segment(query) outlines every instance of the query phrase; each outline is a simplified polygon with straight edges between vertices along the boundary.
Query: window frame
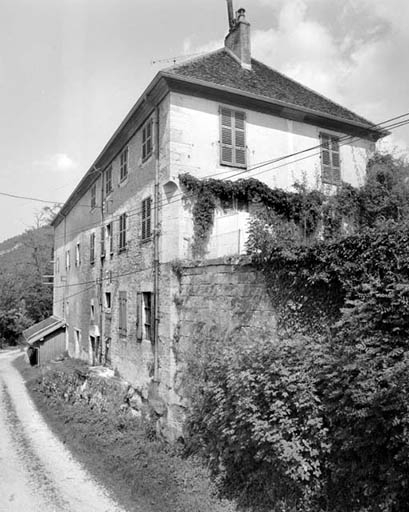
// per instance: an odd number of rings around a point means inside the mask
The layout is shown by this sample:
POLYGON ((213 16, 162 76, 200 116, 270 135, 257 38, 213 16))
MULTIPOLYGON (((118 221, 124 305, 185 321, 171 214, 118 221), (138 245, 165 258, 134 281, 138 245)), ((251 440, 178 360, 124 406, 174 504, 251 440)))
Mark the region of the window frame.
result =
POLYGON ((122 182, 126 180, 128 176, 129 158, 129 147, 127 146, 121 151, 120 156, 120 182, 122 182))
POLYGON ((341 182, 341 166, 340 143, 340 137, 327 132, 319 132, 320 146, 321 174, 321 180, 323 184, 333 185, 338 186, 341 182), (326 139, 328 143, 324 143, 326 139), (326 163, 327 160, 330 163, 326 163))
POLYGON ((247 169, 247 120, 246 111, 238 110, 225 106, 221 105, 219 107, 219 127, 220 165, 244 169, 247 169), (236 126, 237 115, 242 116, 243 128, 236 126), (237 145, 237 132, 242 133, 243 145, 237 145), (231 151, 231 159, 226 159, 223 152, 227 149, 231 151), (237 160, 238 151, 242 151, 243 163, 237 160), (229 116, 230 120, 230 125, 224 124, 224 116, 229 116), (230 130, 230 144, 226 142, 226 137, 229 137, 225 130, 230 130))
POLYGON ((146 161, 152 156, 154 147, 153 140, 153 124, 152 119, 148 119, 142 127, 142 162, 146 161))
POLYGON ((137 340, 141 342, 142 340, 149 341, 153 341, 154 337, 154 294, 151 292, 137 292, 137 303, 136 326, 137 340))
POLYGON ((152 236, 152 196, 149 196, 142 200, 141 213, 141 241, 143 242, 151 240, 152 236), (148 208, 147 203, 149 206, 148 208))
POLYGON ((127 246, 126 232, 127 230, 127 216, 126 212, 119 216, 119 237, 118 252, 120 253, 126 250, 127 246))

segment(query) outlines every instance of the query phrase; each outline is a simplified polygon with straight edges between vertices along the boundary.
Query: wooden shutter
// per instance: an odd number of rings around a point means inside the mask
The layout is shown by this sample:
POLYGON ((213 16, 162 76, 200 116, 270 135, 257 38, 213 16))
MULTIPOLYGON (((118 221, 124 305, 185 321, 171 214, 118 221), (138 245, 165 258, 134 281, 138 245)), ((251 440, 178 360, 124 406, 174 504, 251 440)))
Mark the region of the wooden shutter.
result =
POLYGON ((221 163, 223 164, 234 165, 233 154, 233 140, 232 111, 229 109, 221 108, 220 112, 221 122, 221 163))
POLYGON ((123 335, 126 335, 127 331, 127 295, 126 291, 119 291, 119 318, 118 325, 119 333, 123 335))
POLYGON ((245 114, 242 112, 235 112, 235 128, 234 133, 235 155, 235 161, 236 165, 241 166, 246 166, 246 152, 245 129, 245 114))
POLYGON ((137 301, 136 305, 137 309, 136 320, 137 325, 135 326, 137 327, 136 332, 136 336, 138 341, 142 341, 143 337, 143 319, 142 315, 143 311, 143 294, 139 292, 137 294, 137 301))
POLYGON ((103 225, 101 228, 101 258, 105 257, 105 228, 103 225))
POLYGON ((246 167, 246 148, 245 125, 245 112, 235 111, 221 106, 220 111, 220 123, 221 139, 220 143, 221 149, 221 164, 230 165, 241 167, 246 167))
POLYGON ((151 197, 149 197, 142 201, 142 240, 144 240, 150 238, 151 234, 151 197))

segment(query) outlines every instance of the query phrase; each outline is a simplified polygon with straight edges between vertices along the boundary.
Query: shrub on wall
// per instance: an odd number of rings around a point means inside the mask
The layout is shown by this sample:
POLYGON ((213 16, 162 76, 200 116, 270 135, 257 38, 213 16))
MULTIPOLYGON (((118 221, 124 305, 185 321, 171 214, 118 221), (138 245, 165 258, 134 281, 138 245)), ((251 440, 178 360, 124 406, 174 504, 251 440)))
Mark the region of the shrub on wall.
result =
MULTIPOLYGON (((202 446, 213 473, 217 475, 225 493, 238 499, 240 505, 265 510, 318 510, 322 493, 323 465, 328 448, 327 433, 323 419, 323 407, 315 388, 315 374, 309 370, 321 351, 320 346, 300 338, 295 340, 283 340, 273 343, 267 340, 225 347, 205 363, 204 378, 193 394, 193 405, 188 424, 190 449, 197 449, 202 446)), ((192 358, 193 364, 198 365, 198 358, 192 358)))

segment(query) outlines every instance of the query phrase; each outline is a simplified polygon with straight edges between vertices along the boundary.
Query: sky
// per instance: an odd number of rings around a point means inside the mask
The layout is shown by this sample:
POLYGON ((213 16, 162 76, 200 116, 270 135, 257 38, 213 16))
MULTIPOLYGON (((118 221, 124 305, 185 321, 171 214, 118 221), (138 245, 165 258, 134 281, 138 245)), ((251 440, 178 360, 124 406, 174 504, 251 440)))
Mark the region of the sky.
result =
MULTIPOLYGON (((227 15, 226 0, 37 0, 1 0, 0 35, 0 192, 58 202, 64 202, 143 91, 159 70, 172 64, 172 58, 220 48, 227 31, 227 15)), ((252 55, 258 59, 374 122, 378 123, 409 111, 409 69, 408 63, 409 43, 409 2, 404 0, 249 0, 234 0, 236 9, 245 7, 252 32, 252 55)), ((0 196, 0 241, 18 234, 33 225, 35 216, 46 203, 0 196)), ((404 155, 409 151, 409 125, 393 131, 391 136, 383 140, 381 149, 404 155)))

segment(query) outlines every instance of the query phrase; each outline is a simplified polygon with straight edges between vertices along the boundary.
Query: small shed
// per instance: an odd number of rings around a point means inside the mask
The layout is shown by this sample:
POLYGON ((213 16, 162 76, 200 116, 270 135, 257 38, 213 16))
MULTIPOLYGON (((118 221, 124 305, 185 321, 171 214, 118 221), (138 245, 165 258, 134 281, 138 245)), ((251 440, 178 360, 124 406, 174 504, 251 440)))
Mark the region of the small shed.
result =
POLYGON ((63 355, 66 349, 65 335, 66 326, 66 322, 62 319, 56 316, 51 316, 46 319, 38 323, 23 331, 23 335, 28 345, 27 352, 29 362, 33 366, 43 364, 56 358, 63 355))

